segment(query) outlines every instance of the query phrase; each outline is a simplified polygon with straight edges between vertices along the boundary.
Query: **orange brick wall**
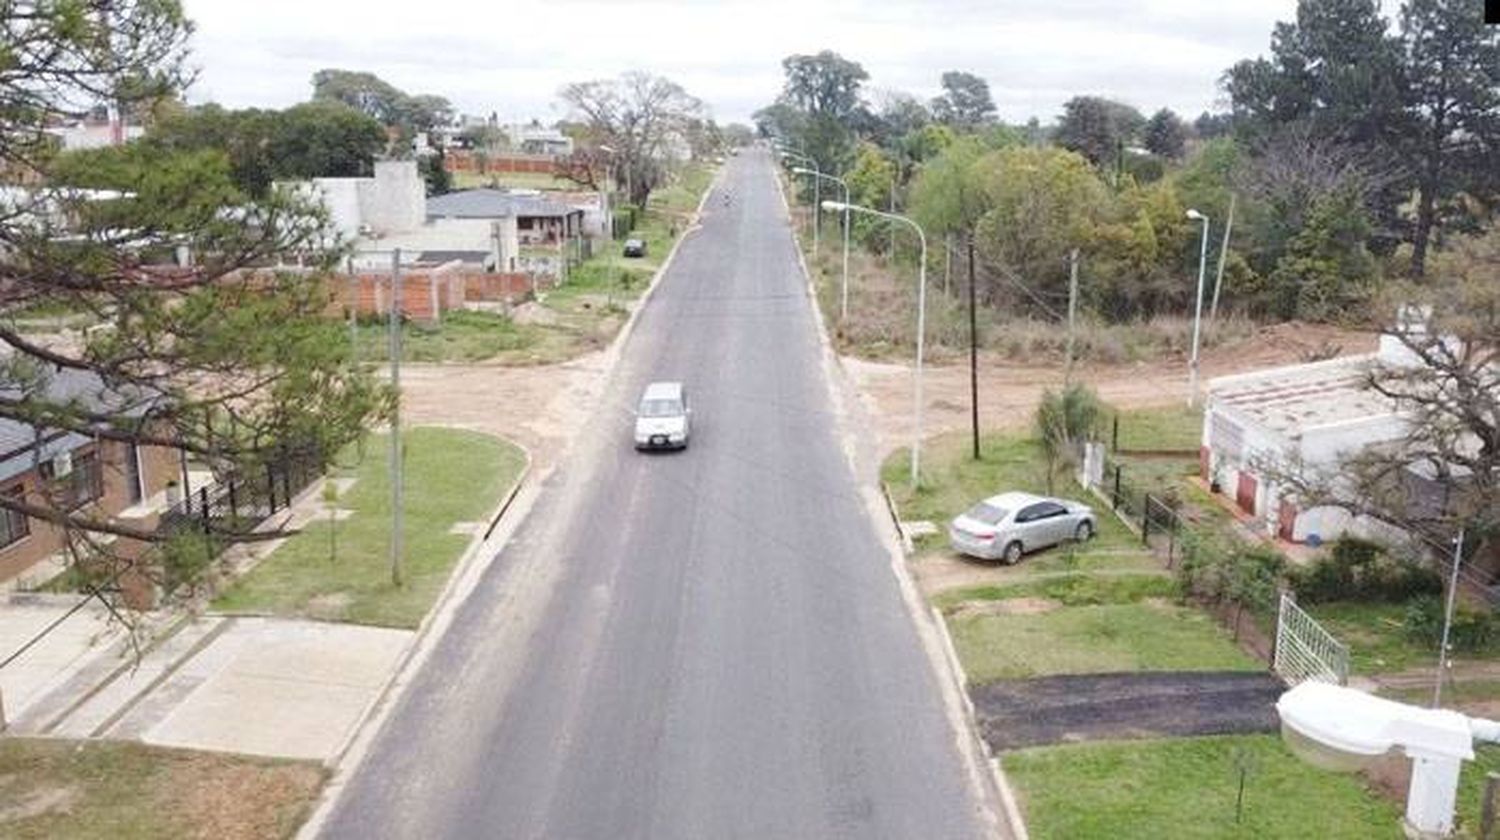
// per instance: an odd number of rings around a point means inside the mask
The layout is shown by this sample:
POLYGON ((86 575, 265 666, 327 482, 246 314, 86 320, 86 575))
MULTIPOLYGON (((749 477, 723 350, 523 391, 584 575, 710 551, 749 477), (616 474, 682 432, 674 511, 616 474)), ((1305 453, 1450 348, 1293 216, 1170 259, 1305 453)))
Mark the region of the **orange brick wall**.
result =
POLYGON ((524 273, 492 274, 474 273, 467 276, 464 285, 465 299, 471 301, 516 301, 525 297, 532 292, 532 278, 524 273))
POLYGON ((556 170, 554 157, 545 155, 499 154, 491 154, 480 157, 467 150, 453 150, 444 154, 445 168, 451 172, 470 172, 482 174, 495 173, 531 173, 554 174, 556 170))
MULTIPOLYGON (((439 320, 443 311, 463 307, 471 277, 485 276, 476 268, 451 263, 435 268, 415 268, 402 271, 400 310, 407 318, 425 321, 439 320)), ((337 313, 352 308, 360 314, 381 314, 390 312, 390 275, 386 273, 360 273, 333 277, 329 283, 334 297, 330 308, 337 313)))

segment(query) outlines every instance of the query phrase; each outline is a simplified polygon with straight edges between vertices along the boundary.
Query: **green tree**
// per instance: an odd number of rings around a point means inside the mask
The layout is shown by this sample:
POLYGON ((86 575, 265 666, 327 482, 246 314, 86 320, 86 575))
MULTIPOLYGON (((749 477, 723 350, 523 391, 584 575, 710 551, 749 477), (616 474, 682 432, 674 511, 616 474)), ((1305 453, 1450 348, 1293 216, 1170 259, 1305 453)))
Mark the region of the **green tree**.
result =
MULTIPOLYGON (((291 445, 310 458, 331 457, 389 409, 392 398, 351 360, 347 336, 338 323, 323 316, 330 300, 323 279, 341 255, 323 250, 330 233, 319 208, 289 195, 251 199, 235 184, 225 152, 141 143, 59 155, 38 154, 33 139, 80 104, 106 99, 132 109, 178 92, 186 80, 181 70, 188 25, 177 3, 143 1, 82 11, 78 3, 36 4, 25 14, 6 15, 7 45, 25 44, 0 79, 0 112, 10 121, 0 140, 0 154, 8 161, 25 161, 50 186, 115 191, 114 199, 80 189, 10 191, 1 220, 0 342, 8 351, 0 361, 0 417, 42 429, 80 434, 107 446, 177 447, 221 476, 231 472, 259 475, 291 445), (105 326, 67 344, 36 338, 16 317, 31 307, 63 309, 105 326), (99 383, 88 401, 56 381, 64 373, 99 383), (184 245, 196 256, 192 266, 162 266, 157 256, 184 245), (251 269, 287 261, 297 255, 310 270, 285 273, 251 269)), ((64 529, 71 557, 159 577, 140 544, 161 545, 167 534, 102 517, 97 508, 44 495, 0 498, 0 506, 64 529)), ((215 542, 260 538, 232 525, 214 527, 215 542)))
POLYGON ((1323 194, 1315 200, 1302 228, 1293 238, 1269 278, 1275 296, 1276 314, 1281 317, 1321 320, 1360 311, 1374 285, 1376 263, 1364 245, 1370 233, 1360 198, 1349 189, 1323 194))
POLYGON ((1013 147, 986 154, 975 168, 989 209, 977 225, 975 235, 980 265, 984 270, 981 280, 981 296, 992 301, 1001 299, 999 291, 1005 289, 1004 300, 1015 302, 1018 309, 1043 308, 1054 312, 1066 304, 1067 256, 1071 249, 1087 244, 1099 219, 1109 211, 1111 196, 1088 162, 1078 154, 1054 147, 1013 147))
POLYGON ((785 75, 783 98, 795 107, 812 116, 843 120, 849 118, 861 104, 861 85, 869 75, 859 63, 847 59, 827 49, 814 55, 792 55, 783 60, 782 64, 785 75))
POLYGON ((1048 493, 1054 492, 1056 475, 1067 467, 1076 463, 1081 445, 1096 433, 1102 414, 1102 406, 1095 392, 1083 383, 1073 383, 1060 392, 1045 390, 1034 416, 1034 428, 1044 458, 1048 493))
POLYGON ((1104 98, 1092 96, 1077 96, 1064 103, 1064 112, 1057 124, 1054 140, 1064 148, 1079 153, 1096 166, 1107 168, 1113 167, 1126 146, 1135 141, 1145 124, 1145 118, 1132 106, 1104 98))
POLYGON ((446 155, 441 149, 420 159, 418 163, 420 174, 424 181, 427 195, 434 196, 446 194, 452 190, 452 178, 446 164, 446 155))
POLYGON ((1152 154, 1171 159, 1181 158, 1185 150, 1188 129, 1181 119, 1170 109, 1164 108, 1156 112, 1147 122, 1144 131, 1144 145, 1152 154))
POLYGON ((1449 225, 1472 226, 1476 219, 1466 196, 1493 204, 1500 184, 1494 165, 1500 150, 1500 30, 1483 22, 1483 3, 1478 0, 1410 0, 1402 7, 1400 24, 1408 81, 1406 111, 1413 129, 1400 144, 1414 171, 1417 197, 1411 236, 1411 272, 1423 275, 1433 236, 1449 225))
POLYGON ((987 82, 979 76, 961 71, 949 71, 942 74, 941 83, 944 92, 932 101, 932 112, 937 121, 963 131, 972 130, 995 119, 996 108, 987 82))
MULTIPOLYGON (((862 143, 855 152, 853 165, 845 176, 853 203, 883 210, 889 206, 892 185, 897 177, 897 167, 895 161, 873 143, 862 143)), ((887 234, 888 223, 866 214, 855 214, 851 216, 852 232, 870 251, 880 253, 884 251, 889 241, 887 234)))
POLYGON ((230 111, 212 104, 189 109, 163 119, 151 128, 145 142, 164 151, 222 150, 227 156, 236 184, 251 197, 264 197, 272 182, 279 179, 302 179, 314 177, 346 177, 366 175, 372 171, 374 158, 386 145, 386 134, 377 121, 337 102, 315 102, 298 105, 283 111, 251 109, 230 111))

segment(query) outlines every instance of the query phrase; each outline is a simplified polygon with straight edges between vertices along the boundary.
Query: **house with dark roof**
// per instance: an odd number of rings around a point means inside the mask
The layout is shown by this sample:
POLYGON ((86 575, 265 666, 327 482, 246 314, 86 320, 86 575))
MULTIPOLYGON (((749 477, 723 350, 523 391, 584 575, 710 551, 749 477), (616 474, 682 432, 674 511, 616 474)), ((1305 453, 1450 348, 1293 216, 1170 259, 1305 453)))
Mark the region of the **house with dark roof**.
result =
MULTIPOLYGON (((181 453, 173 449, 114 441, 76 431, 46 428, 9 418, 0 418, 0 496, 43 507, 59 504, 75 509, 87 506, 92 517, 125 522, 143 531, 155 527, 157 514, 166 507, 167 488, 183 473, 181 453)), ((0 508, 0 588, 39 584, 63 568, 67 536, 61 528, 7 508, 0 508)), ((109 388, 92 372, 65 370, 46 372, 42 387, 49 403, 71 403, 87 409, 134 414, 147 410, 150 400, 142 395, 127 395, 109 388)), ((0 386, 0 398, 22 399, 22 388, 16 383, 0 386)), ((120 545, 120 553, 132 556, 146 547, 120 545)))

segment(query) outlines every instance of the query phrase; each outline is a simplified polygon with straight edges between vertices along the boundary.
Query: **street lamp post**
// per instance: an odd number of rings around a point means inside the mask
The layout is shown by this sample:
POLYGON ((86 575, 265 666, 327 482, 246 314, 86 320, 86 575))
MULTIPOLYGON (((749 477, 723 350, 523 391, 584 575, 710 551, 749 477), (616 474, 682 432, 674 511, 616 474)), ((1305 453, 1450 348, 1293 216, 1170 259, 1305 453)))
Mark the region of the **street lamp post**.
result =
POLYGON ((924 231, 917 223, 908 217, 843 202, 828 201, 821 204, 825 209, 836 212, 854 211, 906 224, 918 234, 920 245, 918 296, 918 319, 916 339, 916 360, 914 394, 914 408, 915 428, 911 452, 910 470, 912 490, 916 489, 919 481, 920 451, 922 441, 923 395, 923 366, 925 323, 925 301, 927 250, 927 242, 924 231))
POLYGON ((1201 324, 1205 277, 1206 258, 1209 230, 1209 218, 1195 209, 1189 209, 1186 214, 1187 219, 1202 222, 1202 230, 1198 276, 1190 362, 1188 407, 1192 407, 1196 404, 1201 324))
MULTIPOLYGON (((814 244, 814 252, 815 258, 819 251, 821 203, 820 192, 820 179, 822 175, 815 160, 807 156, 783 150, 781 154, 783 158, 800 160, 808 164, 811 174, 815 174, 814 182, 813 224, 814 244)), ((792 172, 807 171, 804 167, 795 167, 792 172)))
POLYGON ((818 179, 826 179, 841 185, 843 192, 843 203, 845 207, 842 214, 843 234, 842 275, 841 290, 840 321, 841 325, 847 318, 848 288, 849 244, 850 227, 849 210, 848 206, 850 196, 848 184, 844 179, 804 167, 796 167, 793 171, 798 174, 812 175, 818 179))

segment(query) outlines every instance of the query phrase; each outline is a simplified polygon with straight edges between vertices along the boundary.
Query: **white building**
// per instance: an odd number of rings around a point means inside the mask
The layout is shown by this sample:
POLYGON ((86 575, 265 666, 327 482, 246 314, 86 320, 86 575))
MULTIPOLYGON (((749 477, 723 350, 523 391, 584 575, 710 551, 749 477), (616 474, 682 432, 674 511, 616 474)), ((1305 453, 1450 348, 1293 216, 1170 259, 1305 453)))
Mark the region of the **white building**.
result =
POLYGON ((429 218, 425 186, 414 161, 377 161, 373 177, 318 178, 288 186, 316 194, 328 211, 333 226, 342 241, 353 243, 352 268, 363 269, 389 266, 390 252, 400 248, 403 263, 460 261, 480 265, 491 271, 514 271, 517 263, 520 236, 515 215, 486 218, 429 218))
POLYGON ((1268 464, 1295 465, 1312 472, 1332 470, 1342 459, 1363 449, 1405 437, 1409 421, 1394 401, 1364 387, 1365 376, 1377 362, 1395 365, 1412 363, 1408 352, 1394 336, 1383 335, 1378 352, 1213 379, 1209 382, 1199 461, 1202 477, 1257 521, 1266 534, 1292 542, 1327 541, 1347 532, 1385 540, 1400 538, 1400 532, 1386 524, 1332 507, 1304 508, 1289 490, 1278 486, 1266 468, 1268 464))
POLYGON ((506 135, 513 149, 524 154, 563 156, 570 155, 574 149, 573 140, 558 129, 545 127, 535 123, 505 125, 501 127, 502 132, 506 135))

